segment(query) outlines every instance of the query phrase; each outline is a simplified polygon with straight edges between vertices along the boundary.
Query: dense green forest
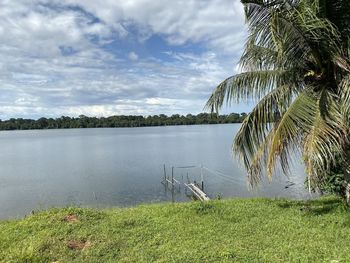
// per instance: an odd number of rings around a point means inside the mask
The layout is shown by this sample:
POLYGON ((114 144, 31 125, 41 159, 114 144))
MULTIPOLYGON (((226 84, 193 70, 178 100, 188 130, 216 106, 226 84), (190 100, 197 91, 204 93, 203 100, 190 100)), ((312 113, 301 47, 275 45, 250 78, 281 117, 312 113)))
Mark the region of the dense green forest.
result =
POLYGON ((145 116, 128 116, 124 115, 96 118, 98 117, 89 117, 82 115, 76 118, 63 116, 59 118, 41 118, 37 120, 18 118, 12 118, 8 120, 0 121, 0 130, 17 130, 40 129, 50 129, 73 128, 96 128, 119 127, 135 127, 156 126, 179 125, 211 124, 234 123, 238 123, 242 122, 246 115, 246 113, 232 113, 228 115, 220 115, 205 113, 201 113, 197 115, 187 114, 186 116, 177 114, 171 116, 167 116, 163 114, 144 117, 145 116))

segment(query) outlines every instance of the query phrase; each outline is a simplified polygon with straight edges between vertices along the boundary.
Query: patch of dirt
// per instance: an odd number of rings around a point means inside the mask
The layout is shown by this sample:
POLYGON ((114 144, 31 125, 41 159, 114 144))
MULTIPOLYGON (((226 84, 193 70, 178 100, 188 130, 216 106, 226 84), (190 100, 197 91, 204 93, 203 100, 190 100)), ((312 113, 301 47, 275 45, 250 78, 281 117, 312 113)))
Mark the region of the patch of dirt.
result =
POLYGON ((66 216, 63 218, 63 221, 68 222, 76 222, 80 220, 78 218, 77 215, 74 214, 70 214, 66 216))
POLYGON ((82 250, 90 247, 91 246, 91 242, 86 240, 72 240, 68 242, 67 245, 68 248, 74 250, 82 250))

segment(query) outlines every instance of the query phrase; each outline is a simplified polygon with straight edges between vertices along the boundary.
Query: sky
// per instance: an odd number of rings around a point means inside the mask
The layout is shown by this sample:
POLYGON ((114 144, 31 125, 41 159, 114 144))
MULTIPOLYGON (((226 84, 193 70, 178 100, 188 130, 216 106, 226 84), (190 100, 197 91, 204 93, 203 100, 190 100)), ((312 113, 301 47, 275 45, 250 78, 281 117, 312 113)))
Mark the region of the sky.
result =
MULTIPOLYGON (((102 0, 0 0, 0 119, 53 117, 86 115, 87 116, 134 115, 175 114, 200 113, 211 93, 220 82, 238 71, 237 63, 242 52, 247 33, 244 21, 243 7, 239 0, 102 0)), ((222 112, 245 112, 251 110, 251 105, 235 104, 222 112)))

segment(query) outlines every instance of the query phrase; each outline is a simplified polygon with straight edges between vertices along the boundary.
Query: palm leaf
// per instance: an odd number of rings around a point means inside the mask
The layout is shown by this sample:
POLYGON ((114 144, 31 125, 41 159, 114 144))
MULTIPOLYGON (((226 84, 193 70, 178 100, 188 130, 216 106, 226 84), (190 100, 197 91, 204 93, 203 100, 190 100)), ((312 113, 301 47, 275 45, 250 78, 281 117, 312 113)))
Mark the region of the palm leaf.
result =
POLYGON ((297 94, 297 90, 291 86, 284 85, 272 91, 263 98, 246 117, 241 126, 235 138, 233 146, 233 150, 242 161, 248 171, 251 184, 255 184, 261 176, 261 169, 257 166, 262 163, 261 159, 265 153, 265 149, 268 143, 271 132, 271 128, 278 117, 284 113, 288 107, 293 94, 297 94))
POLYGON ((267 165, 268 178, 271 179, 274 171, 277 158, 280 159, 281 167, 287 175, 289 172, 289 166, 288 157, 291 150, 297 149, 301 142, 303 131, 308 129, 312 124, 315 108, 315 98, 311 95, 309 91, 302 91, 295 99, 284 114, 281 119, 277 124, 273 135, 272 136, 267 165))
POLYGON ((344 77, 342 82, 340 84, 341 92, 340 90, 341 104, 340 102, 341 107, 341 111, 345 122, 348 127, 350 127, 350 74, 349 74, 344 77))
POLYGON ((307 135, 304 141, 304 159, 308 175, 314 184, 322 181, 325 171, 329 170, 331 166, 335 164, 335 153, 341 153, 345 131, 342 122, 340 110, 335 99, 335 95, 324 89, 320 93, 318 100, 318 107, 316 107, 315 115, 312 126, 310 126, 310 130, 307 135))
POLYGON ((273 90, 277 86, 289 84, 292 73, 291 71, 281 70, 266 70, 264 71, 244 72, 228 78, 221 83, 215 90, 212 94, 207 103, 205 107, 207 109, 218 112, 218 111, 223 105, 225 100, 229 106, 234 99, 238 102, 249 99, 250 98, 257 99, 261 98, 268 93, 273 90))

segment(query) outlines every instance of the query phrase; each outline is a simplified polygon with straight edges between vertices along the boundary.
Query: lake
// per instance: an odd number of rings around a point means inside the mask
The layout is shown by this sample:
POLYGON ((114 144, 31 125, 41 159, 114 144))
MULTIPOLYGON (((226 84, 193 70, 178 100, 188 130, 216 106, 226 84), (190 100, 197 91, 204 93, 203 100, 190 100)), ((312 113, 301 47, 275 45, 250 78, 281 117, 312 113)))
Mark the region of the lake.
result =
POLYGON ((292 170, 292 174, 289 179, 282 175, 276 176, 271 184, 264 182, 259 188, 252 191, 248 189, 244 170, 238 161, 232 158, 231 149, 233 138, 239 128, 239 124, 174 126, 162 127, 85 129, 39 130, 19 131, 0 131, 0 218, 11 218, 24 216, 33 210, 72 205, 90 207, 132 206, 137 204, 169 201, 173 198, 177 201, 189 201, 182 188, 180 193, 166 190, 161 181, 164 176, 163 163, 169 175, 172 167, 197 166, 197 168, 174 168, 175 179, 187 182, 187 173, 190 180, 200 181, 200 166, 202 165, 214 172, 203 169, 205 189, 209 196, 213 198, 220 196, 224 198, 261 196, 266 197, 286 197, 300 199, 308 198, 309 194, 304 188, 304 168, 299 161, 292 170), (296 184, 287 188, 288 180, 296 184))

